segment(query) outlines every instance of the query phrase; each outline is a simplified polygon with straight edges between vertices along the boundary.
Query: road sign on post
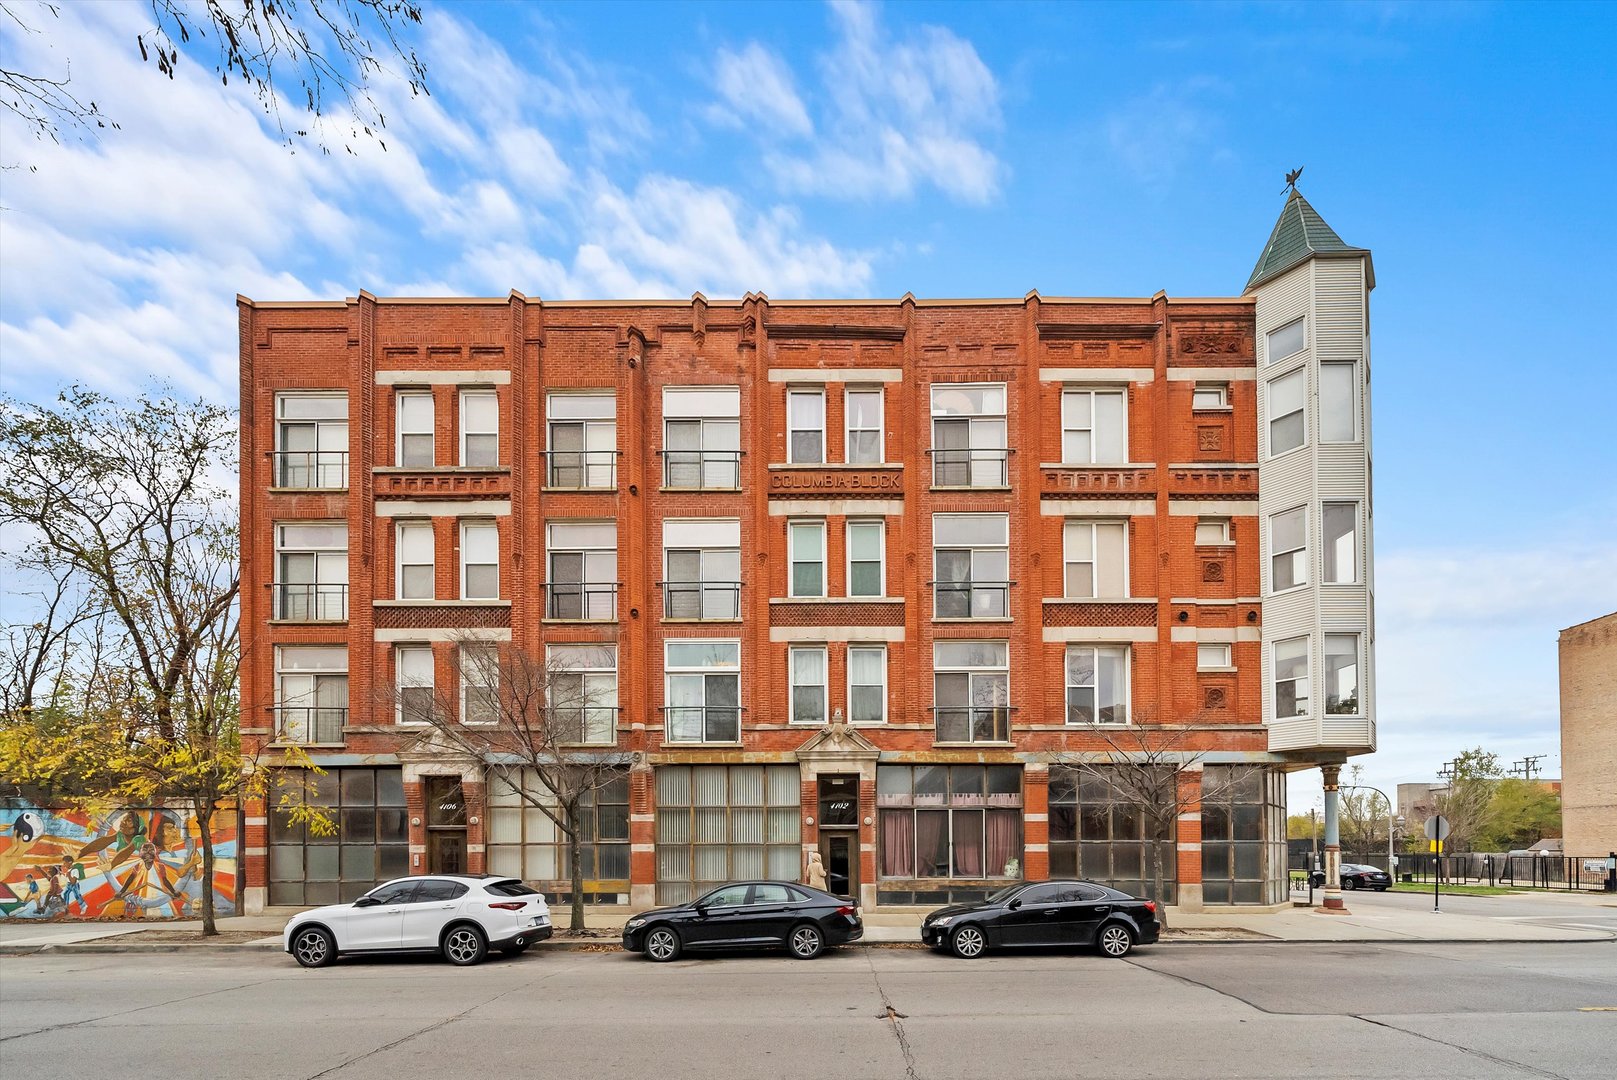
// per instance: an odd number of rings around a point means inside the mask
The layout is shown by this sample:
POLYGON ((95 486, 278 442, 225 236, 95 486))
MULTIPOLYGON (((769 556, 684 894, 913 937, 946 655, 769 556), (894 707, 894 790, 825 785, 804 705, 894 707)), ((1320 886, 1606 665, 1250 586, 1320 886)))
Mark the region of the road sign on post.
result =
POLYGON ((1446 818, 1440 815, 1434 815, 1425 821, 1425 835, 1431 843, 1431 849, 1436 855, 1433 878, 1434 890, 1434 913, 1440 913, 1439 885, 1442 869, 1441 861, 1444 842, 1450 834, 1450 825, 1446 818))

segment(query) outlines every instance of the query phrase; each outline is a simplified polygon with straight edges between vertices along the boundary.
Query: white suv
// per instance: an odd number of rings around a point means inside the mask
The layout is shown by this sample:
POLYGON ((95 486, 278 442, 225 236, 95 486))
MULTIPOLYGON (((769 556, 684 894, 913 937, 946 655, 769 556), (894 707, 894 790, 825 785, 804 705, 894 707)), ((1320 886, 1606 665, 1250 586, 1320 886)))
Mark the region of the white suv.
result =
POLYGON ((440 951, 452 963, 463 966, 480 963, 491 949, 513 956, 553 934, 548 907, 541 893, 513 878, 431 875, 402 878, 383 883, 353 902, 312 909, 293 916, 284 930, 284 947, 303 967, 327 966, 341 953, 415 951, 440 951))

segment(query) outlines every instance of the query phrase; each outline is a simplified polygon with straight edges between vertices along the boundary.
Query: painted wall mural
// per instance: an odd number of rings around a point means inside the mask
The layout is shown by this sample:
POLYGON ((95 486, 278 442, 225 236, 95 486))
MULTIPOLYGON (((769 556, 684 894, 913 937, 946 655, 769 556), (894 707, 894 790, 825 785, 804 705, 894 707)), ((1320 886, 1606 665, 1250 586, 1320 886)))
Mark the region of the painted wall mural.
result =
MULTIPOLYGON (((174 808, 125 808, 97 811, 25 806, 0 809, 0 919, 162 919, 199 917, 203 870, 199 831, 190 813, 174 808)), ((216 813, 213 826, 215 912, 221 917, 236 914, 237 829, 234 811, 216 813)))

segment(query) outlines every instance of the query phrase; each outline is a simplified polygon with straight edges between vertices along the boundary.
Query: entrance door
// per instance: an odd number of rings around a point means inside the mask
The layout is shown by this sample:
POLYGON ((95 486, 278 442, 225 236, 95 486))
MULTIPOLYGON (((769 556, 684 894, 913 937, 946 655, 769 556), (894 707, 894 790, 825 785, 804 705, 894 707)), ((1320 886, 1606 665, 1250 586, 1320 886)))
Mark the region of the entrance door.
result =
POLYGON ((858 898, 859 846, 857 831, 844 832, 821 831, 820 849, 827 876, 827 891, 839 897, 858 898))
POLYGON ((466 870, 466 809, 459 776, 432 776, 426 778, 426 807, 428 872, 435 874, 464 874, 466 870))
POLYGON ((464 830, 434 829, 428 833, 428 872, 434 874, 457 875, 466 873, 466 835, 464 830))

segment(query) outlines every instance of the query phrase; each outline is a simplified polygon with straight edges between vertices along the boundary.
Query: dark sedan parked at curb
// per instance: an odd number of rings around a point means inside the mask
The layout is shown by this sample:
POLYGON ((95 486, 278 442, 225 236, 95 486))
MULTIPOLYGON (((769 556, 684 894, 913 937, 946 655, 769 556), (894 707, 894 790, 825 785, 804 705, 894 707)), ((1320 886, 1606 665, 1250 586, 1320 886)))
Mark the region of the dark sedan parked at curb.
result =
POLYGON ((634 916, 624 925, 623 947, 657 962, 673 961, 684 952, 741 948, 784 947, 797 959, 812 959, 828 947, 850 943, 863 936, 863 925, 855 902, 793 881, 749 881, 724 884, 687 904, 656 909, 634 916))
POLYGON ((1062 880, 1019 884, 1002 889, 981 902, 944 907, 927 915, 920 930, 923 943, 934 948, 947 949, 960 958, 973 959, 990 948, 1075 945, 1096 947, 1104 955, 1120 959, 1136 945, 1157 943, 1160 931, 1155 902, 1091 882, 1062 880))
POLYGON ((1368 889, 1384 891, 1390 888, 1392 880, 1388 873, 1370 865, 1343 863, 1340 868, 1341 887, 1345 890, 1368 889))

